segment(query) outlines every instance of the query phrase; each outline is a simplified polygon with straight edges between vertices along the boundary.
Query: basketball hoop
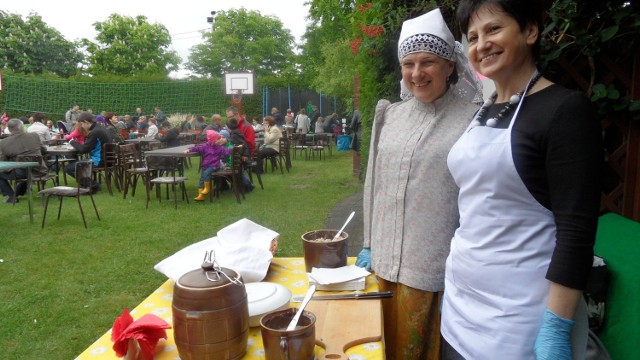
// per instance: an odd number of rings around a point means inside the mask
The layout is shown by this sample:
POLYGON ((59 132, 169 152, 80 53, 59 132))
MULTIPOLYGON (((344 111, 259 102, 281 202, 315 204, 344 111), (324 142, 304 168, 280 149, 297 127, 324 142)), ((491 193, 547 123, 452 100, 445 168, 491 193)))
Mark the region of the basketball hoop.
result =
POLYGON ((243 95, 254 95, 254 75, 250 72, 244 73, 225 73, 225 93, 227 96, 231 96, 231 102, 233 106, 237 108, 240 115, 242 115, 242 99, 243 95))

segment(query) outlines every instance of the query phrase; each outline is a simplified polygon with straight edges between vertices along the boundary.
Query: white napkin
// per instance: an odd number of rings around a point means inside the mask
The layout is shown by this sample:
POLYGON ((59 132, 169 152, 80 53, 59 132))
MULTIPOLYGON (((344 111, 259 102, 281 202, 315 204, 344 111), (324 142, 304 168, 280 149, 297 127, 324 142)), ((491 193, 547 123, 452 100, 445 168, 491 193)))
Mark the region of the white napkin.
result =
POLYGON ((218 231, 217 236, 195 243, 184 248, 155 265, 154 269, 176 281, 184 274, 200 267, 207 251, 214 250, 217 263, 222 267, 231 269, 240 273, 245 283, 258 282, 264 279, 273 256, 269 250, 272 240, 277 237, 278 233, 244 218, 218 231))
POLYGON ((349 265, 337 268, 312 268, 310 275, 317 283, 326 285, 329 284, 345 282, 368 276, 370 273, 363 268, 353 265, 349 265))

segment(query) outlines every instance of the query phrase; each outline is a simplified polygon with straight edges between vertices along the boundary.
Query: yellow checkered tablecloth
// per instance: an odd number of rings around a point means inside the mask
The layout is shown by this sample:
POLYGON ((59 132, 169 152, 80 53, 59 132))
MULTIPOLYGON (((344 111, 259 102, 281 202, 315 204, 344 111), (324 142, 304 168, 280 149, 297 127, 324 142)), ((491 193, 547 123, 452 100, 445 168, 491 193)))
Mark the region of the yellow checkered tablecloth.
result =
MULTIPOLYGON (((304 258, 273 258, 267 277, 263 281, 280 283, 290 289, 294 295, 300 295, 305 293, 307 288, 307 278, 304 268, 304 258)), ((132 311, 131 315, 136 319, 148 313, 155 314, 172 325, 172 314, 171 307, 174 281, 167 280, 132 311)), ((75 359, 80 360, 118 359, 112 348, 113 344, 110 339, 111 331, 109 330, 92 344, 75 359)), ((384 352, 382 342, 375 342, 359 345, 351 348, 346 352, 350 360, 375 360, 384 358, 384 352)), ((168 329, 167 334, 167 340, 161 339, 158 344, 155 355, 156 360, 180 360, 173 336, 173 329, 168 329)), ((250 329, 246 355, 243 359, 264 359, 264 351, 259 326, 250 329)), ((366 278, 366 292, 379 290, 373 275, 366 278)), ((322 349, 316 346, 316 355, 322 354, 322 349)), ((353 264, 356 258, 349 258, 349 264, 353 264)), ((357 324, 345 324, 345 326, 357 326, 357 324)), ((299 305, 292 304, 292 308, 299 305)), ((322 291, 317 293, 322 296, 322 291)))

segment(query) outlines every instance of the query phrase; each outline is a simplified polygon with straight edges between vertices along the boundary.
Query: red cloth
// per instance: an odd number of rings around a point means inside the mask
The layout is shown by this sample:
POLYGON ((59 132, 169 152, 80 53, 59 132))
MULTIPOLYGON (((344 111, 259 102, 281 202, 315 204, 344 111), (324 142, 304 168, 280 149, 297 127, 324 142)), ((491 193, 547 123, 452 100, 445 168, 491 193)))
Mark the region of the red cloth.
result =
POLYGON ((255 132, 253 128, 247 121, 243 119, 243 120, 239 121, 238 128, 243 134, 248 145, 250 149, 251 156, 254 156, 255 150, 255 132))
POLYGON ((116 319, 112 328, 111 339, 114 343, 113 348, 119 358, 127 354, 130 339, 136 339, 143 355, 146 360, 153 360, 156 346, 160 338, 167 339, 166 329, 172 328, 169 324, 157 316, 152 314, 145 314, 135 322, 125 307, 121 316, 116 319))

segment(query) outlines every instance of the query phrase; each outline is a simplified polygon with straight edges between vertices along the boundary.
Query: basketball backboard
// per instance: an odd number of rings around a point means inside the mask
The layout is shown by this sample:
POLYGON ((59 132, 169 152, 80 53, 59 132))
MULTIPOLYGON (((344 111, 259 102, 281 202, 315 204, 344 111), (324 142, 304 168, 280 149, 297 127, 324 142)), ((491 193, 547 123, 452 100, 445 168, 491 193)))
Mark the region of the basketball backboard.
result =
POLYGON ((225 73, 225 95, 239 95, 239 91, 241 95, 254 95, 254 73, 225 73))

